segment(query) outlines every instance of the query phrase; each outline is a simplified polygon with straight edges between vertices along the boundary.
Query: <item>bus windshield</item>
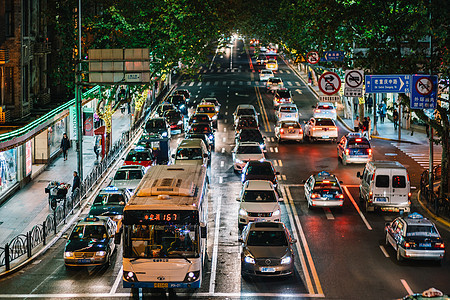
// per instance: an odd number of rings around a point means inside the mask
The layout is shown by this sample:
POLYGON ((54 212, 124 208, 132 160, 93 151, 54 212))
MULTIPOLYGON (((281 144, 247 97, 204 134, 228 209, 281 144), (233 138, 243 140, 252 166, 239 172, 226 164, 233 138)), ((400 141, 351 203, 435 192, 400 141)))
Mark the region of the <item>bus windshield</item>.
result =
POLYGON ((199 236, 197 226, 193 225, 183 225, 179 224, 169 225, 149 225, 136 224, 129 226, 131 242, 131 253, 129 253, 131 258, 172 258, 181 257, 190 258, 198 257, 199 253, 199 236))

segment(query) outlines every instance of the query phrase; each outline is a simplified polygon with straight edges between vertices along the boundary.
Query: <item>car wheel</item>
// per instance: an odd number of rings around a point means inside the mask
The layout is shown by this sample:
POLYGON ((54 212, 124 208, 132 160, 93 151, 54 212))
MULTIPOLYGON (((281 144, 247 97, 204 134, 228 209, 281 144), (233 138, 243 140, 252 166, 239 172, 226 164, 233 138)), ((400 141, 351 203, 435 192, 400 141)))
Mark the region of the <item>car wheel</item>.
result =
POLYGON ((399 262, 404 260, 404 259, 401 255, 400 251, 400 247, 398 245, 397 247, 397 252, 396 257, 398 262, 399 260, 399 262))

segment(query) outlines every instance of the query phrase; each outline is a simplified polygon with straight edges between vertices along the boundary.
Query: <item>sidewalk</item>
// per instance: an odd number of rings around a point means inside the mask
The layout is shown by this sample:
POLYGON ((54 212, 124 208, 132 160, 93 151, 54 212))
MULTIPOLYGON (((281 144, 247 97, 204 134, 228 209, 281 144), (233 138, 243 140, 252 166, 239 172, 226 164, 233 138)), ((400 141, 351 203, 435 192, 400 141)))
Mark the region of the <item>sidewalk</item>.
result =
MULTIPOLYGON (((73 177, 73 173, 77 168, 77 155, 73 146, 69 149, 67 161, 64 161, 62 155, 54 160, 48 167, 23 188, 16 193, 6 202, 0 208, 0 246, 3 246, 16 236, 32 229, 32 227, 43 222, 46 218, 48 214, 52 212, 48 203, 48 195, 44 190, 50 181, 56 180, 72 184, 73 177)), ((90 173, 96 162, 96 158, 93 149, 95 136, 85 136, 83 139, 83 173, 85 177, 90 173)), ((112 126, 112 144, 121 138, 122 133, 130 128, 130 118, 128 114, 121 114, 119 110, 113 115, 112 126)))

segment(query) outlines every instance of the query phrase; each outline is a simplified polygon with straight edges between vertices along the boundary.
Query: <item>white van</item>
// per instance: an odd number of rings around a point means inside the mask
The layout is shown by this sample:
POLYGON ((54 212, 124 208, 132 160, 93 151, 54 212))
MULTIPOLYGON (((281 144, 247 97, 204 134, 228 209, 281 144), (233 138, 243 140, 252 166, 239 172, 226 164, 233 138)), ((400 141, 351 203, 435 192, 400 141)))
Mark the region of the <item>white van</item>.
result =
POLYGON ((390 161, 372 161, 367 163, 362 174, 358 171, 357 175, 361 180, 359 191, 360 192, 359 197, 365 204, 366 211, 373 211, 377 208, 383 211, 399 211, 410 212, 410 199, 411 197, 409 176, 405 167, 398 162, 390 161))
POLYGON ((196 138, 191 139, 185 139, 181 141, 172 157, 174 160, 174 164, 180 164, 201 165, 207 165, 209 156, 207 147, 203 141, 203 140, 196 138))

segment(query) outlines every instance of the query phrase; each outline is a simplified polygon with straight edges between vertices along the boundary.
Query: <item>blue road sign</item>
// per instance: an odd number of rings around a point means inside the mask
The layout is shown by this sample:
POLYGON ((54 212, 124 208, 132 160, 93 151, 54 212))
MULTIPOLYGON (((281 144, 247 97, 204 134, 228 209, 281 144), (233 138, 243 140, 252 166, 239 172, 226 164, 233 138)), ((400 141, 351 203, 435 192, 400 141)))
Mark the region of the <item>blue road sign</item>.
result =
POLYGON ((365 75, 365 83, 366 93, 411 93, 411 75, 365 75))
POLYGON ((411 97, 410 101, 411 109, 435 109, 437 100, 437 75, 427 75, 417 74, 412 76, 412 86, 411 97))
POLYGON ((344 52, 342 51, 325 51, 320 59, 320 61, 342 61, 344 57, 344 52))

